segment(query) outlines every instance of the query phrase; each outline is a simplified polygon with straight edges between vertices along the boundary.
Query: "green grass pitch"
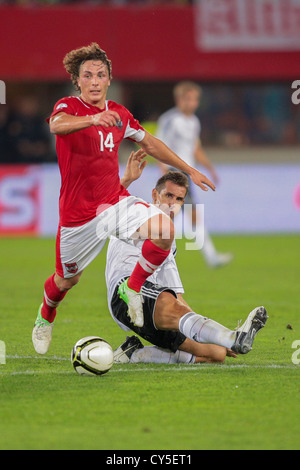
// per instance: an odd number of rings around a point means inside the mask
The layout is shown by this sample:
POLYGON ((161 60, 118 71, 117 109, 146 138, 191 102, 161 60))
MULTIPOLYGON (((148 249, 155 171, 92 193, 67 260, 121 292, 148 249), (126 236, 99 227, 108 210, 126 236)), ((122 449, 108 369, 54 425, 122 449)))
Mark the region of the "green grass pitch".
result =
POLYGON ((207 269, 199 252, 184 250, 184 240, 178 241, 178 264, 186 291, 185 298, 196 312, 207 315, 230 328, 235 328, 238 320, 244 319, 255 306, 265 305, 270 316, 267 325, 259 334, 250 353, 237 359, 227 358, 225 365, 148 365, 142 364, 116 365, 103 377, 82 377, 76 374, 69 359, 71 350, 77 340, 87 335, 101 335, 115 348, 124 340, 125 334, 113 321, 108 313, 104 277, 106 248, 84 273, 80 282, 66 297, 58 311, 51 348, 45 357, 37 357, 31 342, 31 332, 42 297, 44 281, 54 270, 54 239, 1 239, 0 338, 6 345, 6 364, 0 364, 0 449, 89 449, 122 450, 281 449, 300 449, 300 364, 293 364, 292 357, 300 359, 300 354, 292 346, 295 341, 300 340, 299 295, 300 264, 299 235, 279 236, 234 236, 214 237, 219 250, 231 250, 235 255, 234 263, 224 268, 215 270, 207 269))

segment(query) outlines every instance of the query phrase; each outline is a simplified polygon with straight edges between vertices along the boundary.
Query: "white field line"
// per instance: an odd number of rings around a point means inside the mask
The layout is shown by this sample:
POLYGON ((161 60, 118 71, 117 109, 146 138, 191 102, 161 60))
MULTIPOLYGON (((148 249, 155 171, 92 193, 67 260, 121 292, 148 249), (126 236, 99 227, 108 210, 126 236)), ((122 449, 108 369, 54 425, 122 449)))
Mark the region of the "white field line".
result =
POLYGON ((68 361, 70 361, 70 358, 54 356, 50 357, 41 355, 37 356, 27 355, 29 356, 11 355, 6 355, 6 358, 9 359, 22 359, 20 360, 29 359, 33 359, 38 360, 36 359, 47 360, 68 361))
MULTIPOLYGON (((200 364, 186 365, 180 364, 182 365, 173 365, 164 367, 156 368, 150 366, 141 368, 127 368, 129 367, 123 368, 118 366, 111 369, 110 373, 118 373, 120 372, 125 373, 132 372, 130 373, 150 371, 157 372, 194 372, 202 370, 215 370, 219 368, 220 370, 245 369, 289 369, 293 370, 300 369, 300 367, 295 365, 280 365, 272 364, 274 365, 236 364, 200 364)), ((66 371, 45 370, 41 371, 31 370, 7 372, 1 370, 5 365, 0 367, 0 376, 28 375, 45 374, 57 374, 57 375, 74 373, 74 370, 66 371)), ((66 361, 70 362, 70 358, 53 356, 52 357, 44 356, 24 356, 14 355, 12 356, 5 356, 9 359, 21 360, 28 359, 33 359, 50 360, 60 362, 66 361)))

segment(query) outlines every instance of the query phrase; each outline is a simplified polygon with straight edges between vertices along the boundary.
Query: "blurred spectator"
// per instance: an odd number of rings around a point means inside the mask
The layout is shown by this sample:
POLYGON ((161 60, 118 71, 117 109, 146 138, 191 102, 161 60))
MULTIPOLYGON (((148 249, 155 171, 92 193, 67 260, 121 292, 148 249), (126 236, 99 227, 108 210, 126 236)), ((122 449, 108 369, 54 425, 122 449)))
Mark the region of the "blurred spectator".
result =
POLYGON ((12 163, 40 163, 49 161, 53 161, 53 153, 51 143, 51 136, 47 125, 39 110, 39 103, 37 98, 33 96, 20 96, 16 108, 11 114, 6 124, 6 138, 9 142, 9 161, 12 163))

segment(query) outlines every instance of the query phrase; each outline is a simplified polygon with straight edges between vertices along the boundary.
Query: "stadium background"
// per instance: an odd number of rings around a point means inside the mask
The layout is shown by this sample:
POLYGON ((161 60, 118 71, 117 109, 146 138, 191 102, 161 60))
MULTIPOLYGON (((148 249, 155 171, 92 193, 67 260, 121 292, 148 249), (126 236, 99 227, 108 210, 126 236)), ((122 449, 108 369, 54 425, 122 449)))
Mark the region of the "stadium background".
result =
MULTIPOLYGON (((298 1, 223 0, 217 1, 112 1, 93 2, 0 2, 1 14, 0 49, 1 77, 6 86, 6 104, 0 104, 0 234, 22 233, 54 236, 57 224, 57 199, 60 181, 57 165, 53 137, 49 133, 45 120, 57 99, 75 93, 62 65, 62 57, 71 49, 96 41, 106 50, 113 63, 113 80, 108 97, 122 103, 153 133, 158 116, 173 105, 172 89, 177 80, 190 79, 202 85, 203 95, 198 113, 202 124, 202 144, 219 171, 220 185, 216 194, 199 195, 199 202, 205 203, 205 218, 208 228, 215 233, 300 232, 300 226, 300 106, 292 103, 292 83, 300 77, 300 5, 298 1)), ((147 174, 131 189, 147 199, 150 195, 151 184, 159 174, 157 165, 148 165, 147 174)), ((129 143, 122 146, 120 154, 121 170, 132 147, 129 143)))

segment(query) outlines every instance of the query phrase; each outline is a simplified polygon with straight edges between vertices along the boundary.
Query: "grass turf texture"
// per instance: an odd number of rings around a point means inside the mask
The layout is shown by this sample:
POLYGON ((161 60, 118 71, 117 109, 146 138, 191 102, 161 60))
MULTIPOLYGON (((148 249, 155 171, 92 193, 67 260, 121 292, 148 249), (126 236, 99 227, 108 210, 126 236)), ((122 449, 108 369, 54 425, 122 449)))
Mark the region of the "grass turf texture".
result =
POLYGON ((31 342, 31 332, 43 291, 43 283, 52 272, 54 264, 54 240, 24 239, 1 239, 1 275, 0 340, 5 341, 7 358, 6 364, 0 364, 0 449, 107 449, 114 450, 134 449, 179 450, 202 449, 299 449, 300 379, 300 365, 292 364, 292 343, 300 338, 299 305, 299 274, 300 260, 298 236, 272 236, 244 237, 215 237, 218 249, 234 251, 235 259, 231 265, 217 270, 208 269, 197 251, 184 251, 184 240, 179 241, 177 261, 186 290, 185 298, 196 312, 209 316, 230 328, 235 328, 238 320, 244 319, 253 308, 259 305, 265 305, 270 316, 266 328, 260 332, 250 353, 235 359, 227 358, 225 365, 148 365, 140 364, 116 365, 103 377, 81 377, 75 373, 69 359, 71 350, 76 341, 85 335, 101 335, 115 348, 124 340, 125 335, 111 319, 106 304, 106 288, 104 280, 105 249, 86 271, 78 285, 67 296, 59 309, 50 352, 44 357, 37 357, 31 342))

